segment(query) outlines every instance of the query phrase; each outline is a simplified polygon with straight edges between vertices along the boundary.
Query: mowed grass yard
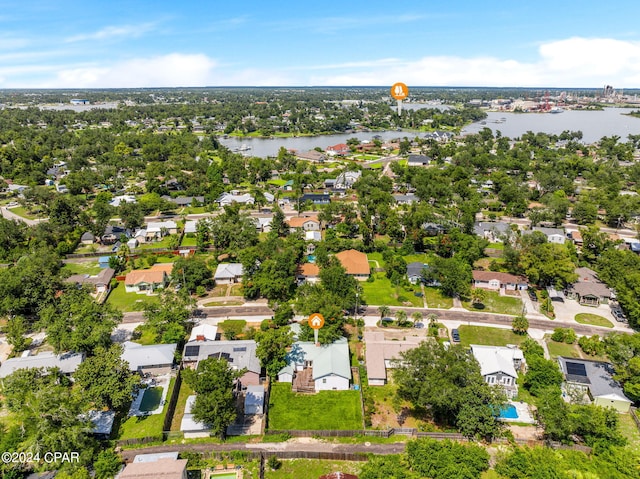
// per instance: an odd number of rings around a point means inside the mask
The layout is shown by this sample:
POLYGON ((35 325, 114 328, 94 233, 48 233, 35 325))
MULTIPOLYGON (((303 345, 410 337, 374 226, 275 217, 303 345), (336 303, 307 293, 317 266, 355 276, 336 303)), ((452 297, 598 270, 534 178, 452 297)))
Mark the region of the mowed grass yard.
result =
POLYGON ((289 383, 274 383, 271 388, 271 394, 269 402, 269 428, 273 430, 293 429, 316 430, 326 429, 341 430, 362 430, 363 422, 359 392, 354 390, 342 391, 321 391, 315 394, 301 394, 293 393, 289 383))
MULTIPOLYGON (((402 285, 394 286, 384 273, 374 273, 373 276, 376 279, 372 282, 366 281, 360 283, 363 290, 365 301, 370 305, 407 306, 413 306, 420 307, 423 305, 422 298, 415 296, 414 290, 406 290, 402 285), (405 302, 410 303, 410 305, 404 305, 405 302)), ((418 287, 415 291, 419 291, 418 287)))
POLYGON ((123 281, 119 281, 114 289, 112 289, 108 297, 106 303, 123 312, 138 311, 143 311, 149 302, 159 302, 159 296, 150 296, 143 294, 131 293, 127 293, 123 281))
POLYGON ((581 324, 591 325, 604 327, 611 328, 614 326, 612 322, 602 316, 594 314, 584 313, 580 313, 575 316, 575 321, 581 324))
POLYGON ((471 311, 479 311, 511 315, 518 315, 522 313, 523 306, 520 297, 506 296, 500 296, 499 292, 491 291, 486 291, 486 299, 479 308, 467 301, 463 301, 463 307, 471 311))
POLYGON ((508 344, 520 344, 528 335, 517 335, 510 329, 506 329, 478 326, 462 325, 458 328, 461 340, 460 345, 467 346, 473 344, 495 346, 505 346, 508 344))
MULTIPOLYGON (((169 406, 169 400, 167 400, 164 406, 161 414, 156 414, 145 416, 133 416, 128 418, 121 423, 119 431, 119 439, 122 440, 135 438, 152 437, 162 437, 164 420, 169 406)), ((172 378, 170 382, 167 397, 170 398, 175 384, 175 378, 172 378)))

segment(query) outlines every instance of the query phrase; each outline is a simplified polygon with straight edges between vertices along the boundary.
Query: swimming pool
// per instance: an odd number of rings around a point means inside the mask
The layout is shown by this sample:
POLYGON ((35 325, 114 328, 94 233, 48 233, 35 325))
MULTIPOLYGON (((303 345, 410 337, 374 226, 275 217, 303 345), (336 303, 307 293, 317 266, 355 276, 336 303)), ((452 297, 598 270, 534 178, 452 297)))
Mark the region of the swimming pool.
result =
POLYGON ((514 405, 510 404, 505 408, 501 409, 499 417, 505 419, 518 419, 518 413, 516 408, 514 405))
POLYGON ((317 256, 313 255, 309 254, 311 255, 307 255, 307 259, 309 263, 315 263, 316 257, 317 256))

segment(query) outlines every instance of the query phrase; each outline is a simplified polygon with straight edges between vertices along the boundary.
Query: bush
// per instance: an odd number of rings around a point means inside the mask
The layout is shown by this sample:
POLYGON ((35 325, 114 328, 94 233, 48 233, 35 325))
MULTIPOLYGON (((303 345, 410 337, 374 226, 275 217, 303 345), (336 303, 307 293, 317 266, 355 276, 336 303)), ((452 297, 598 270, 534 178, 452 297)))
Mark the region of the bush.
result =
POLYGON ((566 338, 566 329, 564 328, 555 328, 553 333, 551 337, 552 340, 556 342, 564 342, 566 338))
POLYGON ((593 356, 599 355, 603 355, 605 351, 605 344, 598 335, 594 335, 590 337, 585 336, 581 337, 578 341, 578 345, 580 346, 584 353, 593 356))
POLYGON ((272 457, 271 455, 267 461, 267 464, 270 469, 275 471, 276 470, 280 468, 282 463, 281 462, 278 458, 277 456, 273 455, 272 457))

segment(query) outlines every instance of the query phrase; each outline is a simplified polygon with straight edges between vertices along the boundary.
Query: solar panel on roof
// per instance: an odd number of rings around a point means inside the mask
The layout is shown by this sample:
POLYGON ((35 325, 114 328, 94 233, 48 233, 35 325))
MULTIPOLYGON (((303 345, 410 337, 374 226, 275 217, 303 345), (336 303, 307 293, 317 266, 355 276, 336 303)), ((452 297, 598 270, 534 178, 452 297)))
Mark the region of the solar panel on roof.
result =
POLYGON ((186 346, 185 351, 185 356, 189 357, 192 356, 198 356, 200 347, 199 345, 195 346, 186 346))
POLYGON ((567 374, 577 376, 587 376, 586 369, 585 365, 581 363, 570 362, 566 362, 567 374))
POLYGON ((245 347, 234 347, 233 350, 233 352, 246 352, 247 350, 247 348, 245 347))

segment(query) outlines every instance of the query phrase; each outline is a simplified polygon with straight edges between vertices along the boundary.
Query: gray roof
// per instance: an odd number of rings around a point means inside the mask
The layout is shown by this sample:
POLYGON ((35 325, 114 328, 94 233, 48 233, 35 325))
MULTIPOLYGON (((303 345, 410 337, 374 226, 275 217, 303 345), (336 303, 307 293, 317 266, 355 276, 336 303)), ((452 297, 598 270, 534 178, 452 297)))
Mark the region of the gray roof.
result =
POLYGON ((0 378, 5 378, 17 370, 22 369, 45 368, 58 368, 63 374, 73 374, 84 359, 84 355, 80 353, 66 353, 59 355, 55 355, 50 352, 45 352, 33 356, 19 357, 8 359, 0 366, 0 378))
POLYGON ((173 364, 175 352, 177 344, 167 344, 141 345, 137 343, 127 341, 123 344, 124 348, 122 355, 122 359, 128 362, 131 371, 136 371, 148 367, 172 365, 173 364))
POLYGON ((474 224, 474 230, 475 234, 480 236, 484 236, 485 232, 491 232, 494 234, 503 234, 507 233, 510 229, 510 224, 503 222, 478 222, 474 224))
POLYGON ((414 262, 407 264, 406 268, 408 278, 414 277, 418 277, 422 275, 422 271, 427 265, 421 262, 414 262))
POLYGON ((557 359, 562 372, 568 382, 575 382, 587 385, 593 397, 614 396, 619 400, 631 402, 624 393, 622 388, 618 382, 613 379, 614 370, 612 365, 609 363, 595 361, 583 360, 574 358, 558 357, 557 359), (583 366, 587 376, 568 374, 567 369, 567 363, 575 363, 583 366))
POLYGON ((111 433, 113 428, 115 417, 115 411, 109 410, 105 411, 91 410, 88 414, 88 418, 92 423, 93 427, 90 433, 101 435, 109 436, 111 433))
POLYGON ((91 276, 86 274, 81 274, 71 275, 63 281, 67 283, 90 284, 95 285, 108 284, 113 278, 115 274, 115 270, 108 267, 103 269, 96 275, 91 276))
POLYGON ((341 338, 333 343, 326 345, 318 346, 312 342, 295 342, 287 356, 287 360, 288 364, 280 371, 280 374, 285 373, 293 374, 294 365, 304 365, 305 361, 311 361, 313 370, 313 379, 315 380, 332 374, 349 379, 351 379, 351 373, 348 344, 346 338, 341 338))
POLYGON ((212 357, 226 359, 232 367, 239 369, 245 368, 249 371, 260 374, 261 368, 260 363, 256 355, 256 342, 252 340, 224 341, 208 341, 190 341, 185 344, 183 357, 183 361, 201 361, 212 357))
POLYGON ((240 263, 219 263, 214 274, 214 280, 223 279, 234 279, 243 276, 243 265, 240 263))
POLYGON ((423 155, 409 155, 407 160, 408 164, 427 164, 432 160, 429 156, 423 155))

